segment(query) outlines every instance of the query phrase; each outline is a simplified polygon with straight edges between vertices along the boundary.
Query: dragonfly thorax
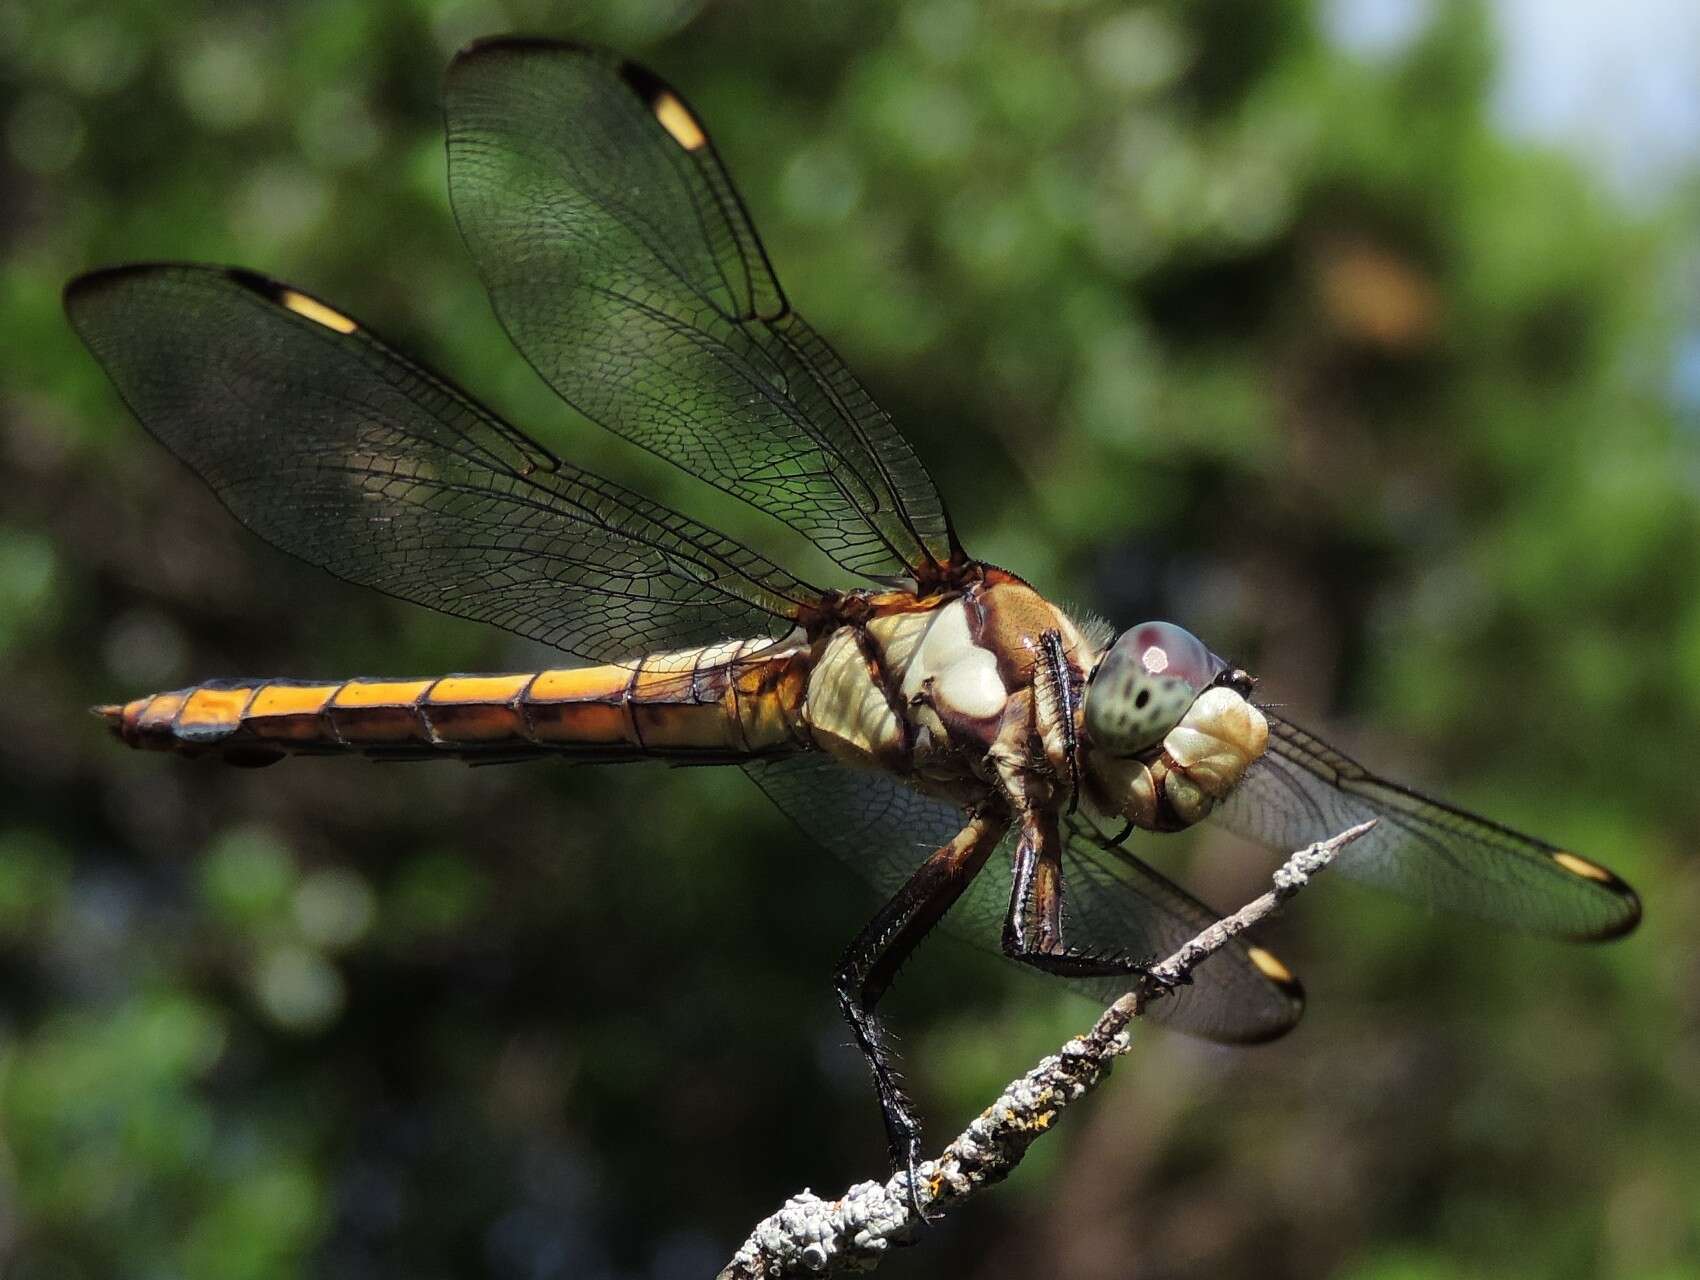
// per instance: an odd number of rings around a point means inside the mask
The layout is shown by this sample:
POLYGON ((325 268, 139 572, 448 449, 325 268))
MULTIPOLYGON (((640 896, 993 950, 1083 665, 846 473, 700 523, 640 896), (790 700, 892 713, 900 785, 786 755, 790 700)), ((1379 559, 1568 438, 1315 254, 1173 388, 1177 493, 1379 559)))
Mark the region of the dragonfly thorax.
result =
POLYGON ((874 604, 867 617, 839 627, 820 641, 801 715, 815 744, 847 763, 896 770, 921 783, 963 784, 971 791, 1024 791, 1027 784, 1002 776, 1007 773, 1066 773, 1060 724, 1048 736, 1042 720, 1068 718, 1088 647, 1074 623, 1025 583, 999 570, 961 592, 938 597, 917 609, 913 600, 874 604), (1029 758, 1028 745, 1055 736, 1058 764, 1029 758), (1066 685, 1069 695, 1061 699, 1046 695, 1066 685))

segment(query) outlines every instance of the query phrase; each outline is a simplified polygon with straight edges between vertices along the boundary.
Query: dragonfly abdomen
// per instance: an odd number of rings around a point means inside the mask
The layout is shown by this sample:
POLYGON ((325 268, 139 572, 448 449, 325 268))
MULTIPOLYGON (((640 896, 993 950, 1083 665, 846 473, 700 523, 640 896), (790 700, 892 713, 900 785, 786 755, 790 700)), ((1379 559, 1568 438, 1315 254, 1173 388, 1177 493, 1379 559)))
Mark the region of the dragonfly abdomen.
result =
POLYGON ((807 653, 755 639, 649 656, 634 663, 500 675, 460 675, 406 680, 363 678, 326 682, 274 679, 219 680, 95 709, 123 741, 136 747, 197 755, 215 753, 236 764, 265 764, 292 754, 357 753, 388 760, 444 757, 483 760, 549 755, 598 761, 651 757, 701 761, 735 760, 810 746, 799 712, 806 680, 807 653))

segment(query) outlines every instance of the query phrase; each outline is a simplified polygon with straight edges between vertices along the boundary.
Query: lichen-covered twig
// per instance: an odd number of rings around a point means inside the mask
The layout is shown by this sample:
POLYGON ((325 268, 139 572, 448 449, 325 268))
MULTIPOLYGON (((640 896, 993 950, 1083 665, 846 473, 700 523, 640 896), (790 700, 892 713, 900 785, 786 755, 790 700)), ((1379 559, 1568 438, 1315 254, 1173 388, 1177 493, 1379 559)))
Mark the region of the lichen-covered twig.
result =
MULTIPOLYGON (((944 1214, 981 1189, 1003 1180, 1019 1163, 1031 1142, 1054 1125, 1060 1113, 1099 1085, 1114 1058, 1128 1050, 1128 1023, 1227 942, 1274 912, 1345 847, 1375 826, 1370 820, 1293 854, 1274 875, 1272 890, 1209 927, 1153 968, 1151 976, 1107 1008, 1088 1033, 1073 1039, 1008 1086, 936 1159, 922 1163, 917 1199, 930 1220, 944 1214)), ((720 1280, 763 1280, 872 1270, 891 1247, 912 1242, 917 1225, 905 1172, 884 1181, 858 1183, 836 1200, 824 1200, 805 1189, 757 1226, 720 1274, 720 1280)))

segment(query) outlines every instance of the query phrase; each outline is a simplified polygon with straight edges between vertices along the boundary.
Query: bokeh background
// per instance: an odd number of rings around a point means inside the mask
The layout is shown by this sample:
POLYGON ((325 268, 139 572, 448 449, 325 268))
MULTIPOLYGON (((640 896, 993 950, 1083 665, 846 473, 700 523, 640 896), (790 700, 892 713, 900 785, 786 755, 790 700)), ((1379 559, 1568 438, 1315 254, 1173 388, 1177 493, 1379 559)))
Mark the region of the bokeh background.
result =
MULTIPOLYGON (((0 1271, 19 1280, 702 1276, 792 1190, 833 1191, 883 1168, 878 1115, 827 990, 834 959, 875 903, 850 872, 812 850, 737 772, 292 762, 256 774, 119 750, 84 707, 228 673, 328 676, 523 669, 558 657, 337 583, 259 545, 134 425, 60 318, 59 287, 87 266, 159 257, 238 262, 293 280, 351 309, 568 454, 745 533, 751 521, 567 412, 504 343, 457 242, 446 200, 436 93, 446 57, 468 37, 512 29, 613 42, 678 82, 711 123, 795 299, 904 423, 952 504, 968 547, 1120 622, 1173 616, 1264 677, 1263 691, 1376 764, 1606 860, 1644 891, 1646 925, 1613 947, 1564 949, 1425 915, 1340 882, 1317 885, 1269 935, 1309 982, 1307 1022, 1278 1046, 1230 1053, 1149 1031, 1105 1091, 1038 1147, 1013 1181, 887 1264, 886 1275, 986 1277, 1686 1277, 1700 1273, 1700 268, 1700 27, 1685 0, 1150 0, 508 4, 5 0, 0 23, 0 1271)), ((924 1111, 941 1140, 1095 1010, 990 956, 937 940, 889 1001, 924 1111)), ((1270 860, 1221 834, 1157 845, 1156 860, 1223 908, 1256 893, 1270 860)))

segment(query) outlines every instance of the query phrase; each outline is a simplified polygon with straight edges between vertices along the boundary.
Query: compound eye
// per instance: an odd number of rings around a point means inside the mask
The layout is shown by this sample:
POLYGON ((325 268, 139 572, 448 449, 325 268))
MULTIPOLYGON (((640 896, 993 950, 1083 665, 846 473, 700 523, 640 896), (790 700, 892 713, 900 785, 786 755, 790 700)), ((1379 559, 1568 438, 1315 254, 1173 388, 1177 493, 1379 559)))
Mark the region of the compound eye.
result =
POLYGON ((1168 622, 1148 622, 1124 632, 1112 645, 1092 679, 1085 698, 1086 731, 1096 745, 1116 755, 1134 755, 1158 743, 1179 722, 1200 692, 1207 688, 1226 666, 1188 631, 1168 622))

